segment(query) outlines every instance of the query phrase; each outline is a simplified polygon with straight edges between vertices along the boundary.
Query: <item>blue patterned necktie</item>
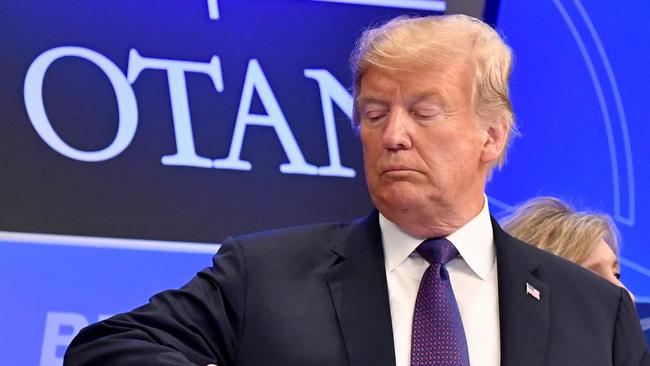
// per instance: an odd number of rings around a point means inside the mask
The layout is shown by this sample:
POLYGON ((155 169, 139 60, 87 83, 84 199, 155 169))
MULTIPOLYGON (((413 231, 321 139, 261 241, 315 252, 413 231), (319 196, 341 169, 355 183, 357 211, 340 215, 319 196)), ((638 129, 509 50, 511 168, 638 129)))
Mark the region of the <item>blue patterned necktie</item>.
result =
POLYGON ((425 240, 417 249, 418 253, 424 257, 430 264, 422 277, 416 301, 413 320, 412 337, 411 366, 469 366, 469 358, 467 345, 462 322, 450 281, 445 265, 459 254, 453 244, 443 237, 425 240))

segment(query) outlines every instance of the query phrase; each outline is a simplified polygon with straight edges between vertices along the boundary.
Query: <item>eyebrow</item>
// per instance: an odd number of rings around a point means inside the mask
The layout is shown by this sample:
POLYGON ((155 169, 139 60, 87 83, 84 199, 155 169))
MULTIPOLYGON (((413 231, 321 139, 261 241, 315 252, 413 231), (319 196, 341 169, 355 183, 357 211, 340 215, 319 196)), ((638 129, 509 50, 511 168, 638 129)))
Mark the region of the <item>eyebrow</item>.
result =
POLYGON ((386 102, 381 100, 381 99, 374 97, 359 97, 361 98, 357 98, 357 104, 360 105, 375 103, 376 104, 387 104, 386 102))
POLYGON ((409 98, 412 103, 416 103, 429 98, 439 100, 444 103, 446 99, 444 93, 440 92, 432 91, 429 91, 422 93, 409 98))
MULTIPOLYGON (((430 98, 433 99, 440 100, 443 104, 446 100, 444 93, 440 92, 432 91, 427 91, 407 98, 407 103, 412 104, 417 103, 430 98)), ((378 104, 388 104, 386 101, 374 96, 367 96, 361 97, 361 96, 357 98, 357 104, 360 105, 375 103, 378 104)))

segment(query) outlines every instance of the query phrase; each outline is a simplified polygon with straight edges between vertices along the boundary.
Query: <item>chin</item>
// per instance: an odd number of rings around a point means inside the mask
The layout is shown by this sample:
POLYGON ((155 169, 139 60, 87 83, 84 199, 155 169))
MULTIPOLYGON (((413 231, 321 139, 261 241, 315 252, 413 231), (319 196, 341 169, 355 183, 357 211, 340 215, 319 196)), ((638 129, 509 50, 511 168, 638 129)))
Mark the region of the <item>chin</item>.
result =
POLYGON ((411 191, 397 190, 386 190, 372 195, 372 197, 376 207, 382 211, 406 211, 416 209, 427 204, 428 200, 422 195, 411 191))

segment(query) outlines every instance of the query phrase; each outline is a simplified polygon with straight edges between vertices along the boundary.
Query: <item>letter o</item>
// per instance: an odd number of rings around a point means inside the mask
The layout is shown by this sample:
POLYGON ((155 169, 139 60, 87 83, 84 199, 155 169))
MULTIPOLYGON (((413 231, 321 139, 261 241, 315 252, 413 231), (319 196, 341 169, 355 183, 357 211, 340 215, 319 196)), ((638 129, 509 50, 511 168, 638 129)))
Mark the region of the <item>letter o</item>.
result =
POLYGON ((38 56, 30 66, 25 77, 24 88, 24 99, 27 112, 32 124, 41 138, 52 148, 59 153, 72 159, 90 162, 95 162, 107 160, 116 156, 126 149, 131 142, 137 129, 138 117, 137 102, 133 91, 124 74, 112 61, 95 51, 79 47, 66 46, 51 49, 38 56), (115 92, 118 109, 118 127, 116 136, 110 145, 103 149, 95 151, 84 151, 73 148, 63 141, 52 127, 45 110, 42 93, 44 76, 50 65, 58 59, 65 57, 78 57, 88 60, 101 69, 108 78, 115 92))

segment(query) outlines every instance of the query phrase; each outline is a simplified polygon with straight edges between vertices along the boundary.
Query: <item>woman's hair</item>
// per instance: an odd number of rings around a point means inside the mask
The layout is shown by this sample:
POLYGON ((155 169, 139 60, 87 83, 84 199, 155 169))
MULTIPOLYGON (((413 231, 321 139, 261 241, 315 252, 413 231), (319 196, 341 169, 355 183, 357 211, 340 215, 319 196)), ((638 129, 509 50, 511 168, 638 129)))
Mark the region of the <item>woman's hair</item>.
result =
POLYGON ((518 207, 514 213, 502 220, 504 229, 514 237, 552 253, 563 257, 579 264, 583 263, 602 238, 617 256, 618 250, 619 234, 612 220, 608 215, 600 213, 579 212, 557 198, 549 197, 538 197, 530 200, 518 207))

